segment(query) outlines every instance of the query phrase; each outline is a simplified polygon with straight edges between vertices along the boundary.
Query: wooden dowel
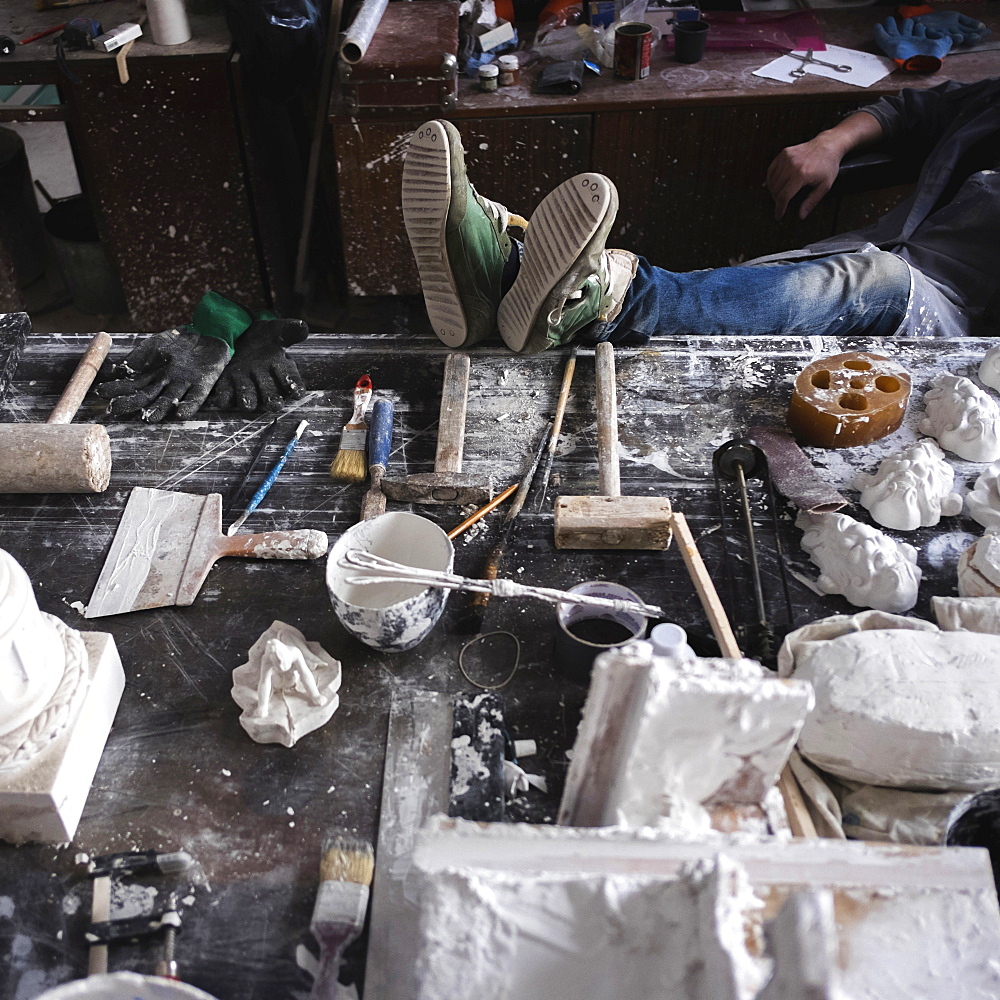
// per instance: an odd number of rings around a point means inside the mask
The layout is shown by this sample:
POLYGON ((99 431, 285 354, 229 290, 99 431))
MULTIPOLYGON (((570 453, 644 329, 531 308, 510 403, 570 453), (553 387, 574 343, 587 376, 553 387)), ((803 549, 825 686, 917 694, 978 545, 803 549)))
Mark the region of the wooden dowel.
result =
POLYGON ((88 349, 78 364, 63 393, 47 420, 48 424, 67 424, 71 422, 86 395, 110 349, 113 339, 104 331, 95 335, 88 349))

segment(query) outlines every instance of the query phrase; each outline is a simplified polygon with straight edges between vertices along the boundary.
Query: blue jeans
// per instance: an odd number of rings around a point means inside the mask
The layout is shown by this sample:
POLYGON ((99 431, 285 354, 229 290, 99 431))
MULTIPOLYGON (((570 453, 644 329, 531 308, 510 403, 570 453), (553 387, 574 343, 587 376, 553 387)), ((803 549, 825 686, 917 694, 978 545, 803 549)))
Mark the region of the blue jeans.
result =
POLYGON ((746 336, 792 334, 891 336, 906 315, 911 280, 909 267, 895 254, 873 249, 866 252, 841 253, 818 258, 742 265, 682 273, 672 272, 652 266, 640 257, 637 272, 628 290, 620 313, 613 321, 593 323, 578 334, 578 339, 589 344, 607 340, 623 346, 642 346, 654 335, 746 336))

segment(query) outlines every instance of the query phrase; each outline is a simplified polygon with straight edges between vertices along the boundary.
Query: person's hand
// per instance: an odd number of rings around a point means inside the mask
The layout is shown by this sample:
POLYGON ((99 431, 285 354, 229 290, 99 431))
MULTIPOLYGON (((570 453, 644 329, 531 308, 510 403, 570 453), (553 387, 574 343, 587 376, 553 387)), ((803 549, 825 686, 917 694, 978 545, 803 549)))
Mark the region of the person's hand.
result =
POLYGON ((956 11, 934 11, 934 12, 918 15, 911 18, 913 22, 951 39, 953 46, 971 45, 980 42, 991 34, 990 29, 982 22, 956 11))
POLYGON ((121 362, 112 369, 111 378, 97 386, 96 391, 100 397, 110 400, 109 413, 115 417, 125 417, 137 414, 146 422, 161 422, 173 408, 180 419, 189 419, 197 411, 211 391, 229 358, 229 347, 220 339, 174 328, 147 337, 121 362))
POLYGON ((901 27, 893 17, 889 17, 881 24, 875 24, 874 37, 879 48, 906 70, 916 72, 935 72, 940 69, 943 58, 952 47, 952 38, 919 22, 920 17, 904 19, 901 27))
POLYGON ((769 166, 766 178, 767 187, 775 202, 775 218, 780 220, 784 215, 790 202, 803 190, 809 189, 799 208, 798 217, 804 220, 830 189, 837 176, 843 153, 840 144, 831 142, 822 133, 810 141, 783 149, 769 166))
POLYGON ((222 373, 207 401, 209 408, 230 409, 238 407, 246 412, 280 409, 285 400, 300 398, 305 390, 295 362, 288 355, 285 348, 303 341, 308 335, 308 328, 304 321, 284 319, 258 319, 235 341, 235 353, 222 373))

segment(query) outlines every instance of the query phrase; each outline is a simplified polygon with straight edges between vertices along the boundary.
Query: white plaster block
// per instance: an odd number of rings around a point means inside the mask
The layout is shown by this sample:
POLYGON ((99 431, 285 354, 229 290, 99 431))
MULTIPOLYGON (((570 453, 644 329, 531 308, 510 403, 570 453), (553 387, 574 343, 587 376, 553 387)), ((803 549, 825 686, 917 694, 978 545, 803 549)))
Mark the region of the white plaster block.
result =
POLYGON ((1000 597, 946 597, 936 596, 931 599, 931 606, 939 628, 944 631, 964 631, 994 634, 1000 635, 1000 597))
POLYGON ((124 689, 125 676, 113 637, 106 633, 80 632, 87 652, 90 684, 77 715, 51 744, 22 766, 0 773, 0 838, 14 843, 30 842, 63 843, 73 839, 80 819, 124 689))

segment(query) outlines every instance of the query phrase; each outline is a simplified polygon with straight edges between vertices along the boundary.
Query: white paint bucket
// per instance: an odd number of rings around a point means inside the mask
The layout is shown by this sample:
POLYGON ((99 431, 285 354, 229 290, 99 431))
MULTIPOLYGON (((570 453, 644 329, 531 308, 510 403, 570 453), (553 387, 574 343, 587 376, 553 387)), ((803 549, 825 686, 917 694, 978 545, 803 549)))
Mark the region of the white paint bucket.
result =
POLYGON ((448 592, 442 588, 422 587, 418 584, 391 583, 353 584, 347 582, 347 578, 358 575, 361 570, 341 568, 337 563, 348 549, 360 549, 402 564, 433 570, 450 572, 453 566, 454 548, 446 533, 431 521, 421 516, 405 512, 391 512, 354 525, 335 542, 329 554, 327 568, 327 585, 333 607, 344 628, 366 645, 385 652, 402 652, 413 647, 425 638, 442 614, 448 592))
POLYGON ((113 974, 97 975, 61 985, 40 995, 36 1000, 216 1000, 213 996, 188 984, 159 977, 141 975, 129 972, 118 972, 113 974))

